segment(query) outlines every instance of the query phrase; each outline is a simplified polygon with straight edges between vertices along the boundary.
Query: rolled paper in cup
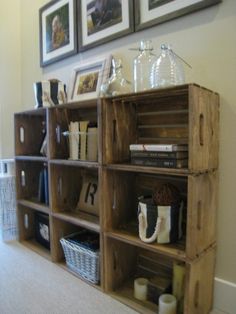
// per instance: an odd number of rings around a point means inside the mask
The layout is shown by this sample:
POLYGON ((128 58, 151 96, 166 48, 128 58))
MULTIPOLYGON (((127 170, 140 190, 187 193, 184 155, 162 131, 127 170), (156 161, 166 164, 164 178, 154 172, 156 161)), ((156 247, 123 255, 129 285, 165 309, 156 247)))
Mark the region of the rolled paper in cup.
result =
POLYGON ((162 294, 159 298, 159 314, 176 314, 177 312, 177 302, 175 296, 174 296, 170 294, 162 294))
POLYGON ((134 297, 139 300, 143 301, 147 300, 147 298, 148 282, 149 282, 148 279, 144 278, 138 278, 134 280, 134 297))

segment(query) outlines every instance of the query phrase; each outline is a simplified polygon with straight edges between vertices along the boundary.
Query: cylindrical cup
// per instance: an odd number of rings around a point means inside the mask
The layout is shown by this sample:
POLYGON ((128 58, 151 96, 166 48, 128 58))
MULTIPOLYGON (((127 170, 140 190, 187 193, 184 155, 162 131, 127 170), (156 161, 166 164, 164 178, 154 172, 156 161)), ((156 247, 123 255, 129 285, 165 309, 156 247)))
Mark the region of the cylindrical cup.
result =
POLYGON ((174 296, 170 294, 162 294, 159 298, 159 314, 176 314, 177 308, 177 302, 175 296, 174 296))
POLYGON ((143 300, 141 301, 147 300, 147 295, 148 283, 148 279, 144 278, 136 278, 134 282, 134 297, 139 300, 143 300))

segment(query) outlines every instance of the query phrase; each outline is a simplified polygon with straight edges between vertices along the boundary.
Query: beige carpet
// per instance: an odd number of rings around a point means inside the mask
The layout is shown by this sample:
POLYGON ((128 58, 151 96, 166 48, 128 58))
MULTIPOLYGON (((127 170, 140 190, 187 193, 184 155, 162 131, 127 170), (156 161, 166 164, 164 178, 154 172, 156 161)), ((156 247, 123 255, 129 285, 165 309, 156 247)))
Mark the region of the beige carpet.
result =
POLYGON ((0 239, 0 313, 3 314, 91 314, 99 313, 116 314, 136 314, 138 313, 120 303, 96 289, 88 285, 66 271, 16 242, 2 243, 0 239))
MULTIPOLYGON (((94 314, 98 313, 111 314, 138 314, 136 312, 113 299, 98 290, 93 288, 56 265, 38 255, 17 242, 2 243, 0 239, 0 314, 94 314)), ((223 312, 214 311, 210 314, 220 314, 223 312)))

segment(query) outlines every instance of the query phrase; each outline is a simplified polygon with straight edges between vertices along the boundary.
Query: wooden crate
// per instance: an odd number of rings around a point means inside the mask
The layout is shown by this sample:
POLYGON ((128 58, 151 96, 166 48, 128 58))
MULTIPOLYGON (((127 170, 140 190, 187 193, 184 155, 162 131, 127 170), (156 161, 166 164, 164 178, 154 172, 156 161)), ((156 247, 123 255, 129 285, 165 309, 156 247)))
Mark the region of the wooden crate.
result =
POLYGON ((43 142, 45 136, 47 132, 47 110, 44 108, 36 110, 27 111, 20 113, 15 114, 14 118, 15 120, 15 156, 21 156, 23 155, 28 156, 42 156, 40 153, 41 146, 43 142))
POLYGON ((47 163, 39 161, 20 160, 16 160, 16 183, 17 199, 20 200, 26 200, 31 201, 35 203, 40 203, 38 198, 39 190, 39 179, 40 173, 46 166, 47 168, 47 163))
MULTIPOLYGON (((58 265, 66 269, 74 275, 76 276, 95 287, 102 288, 104 284, 103 273, 103 241, 101 236, 100 239, 100 263, 101 271, 100 269, 101 276, 99 285, 94 285, 82 278, 76 273, 72 270, 68 269, 66 265, 65 258, 61 243, 60 244, 60 239, 64 237, 80 231, 84 229, 80 226, 74 221, 68 221, 54 213, 52 219, 51 229, 52 257, 52 261, 58 263, 58 265)), ((98 234, 100 237, 99 233, 98 234)))
MULTIPOLYGON (((37 211, 24 205, 19 204, 18 206, 18 210, 17 217, 18 215, 19 237, 19 241, 26 246, 42 256, 50 260, 51 260, 51 254, 50 250, 41 245, 35 238, 36 234, 35 217, 36 213, 41 213, 41 211, 37 211)), ((49 224, 50 232, 51 234, 51 217, 52 216, 48 215, 49 219, 49 224)), ((52 248, 51 240, 51 236, 50 239, 50 245, 52 248)))
POLYGON ((106 193, 103 198, 103 203, 102 208, 104 209, 102 218, 104 230, 112 233, 118 238, 132 244, 138 245, 157 252, 159 251, 179 259, 193 259, 197 257, 208 248, 214 244, 216 240, 216 225, 215 221, 216 213, 217 189, 217 172, 202 174, 195 176, 191 175, 185 176, 179 176, 141 173, 116 170, 108 170, 103 171, 102 182, 102 188, 106 193), (153 192, 165 183, 170 183, 176 186, 179 190, 184 203, 184 208, 183 231, 184 235, 181 240, 176 243, 170 244, 146 244, 139 239, 138 232, 138 221, 137 217, 138 203, 138 197, 142 195, 148 195, 152 196, 153 192))
POLYGON ((128 163, 130 159, 129 145, 137 143, 146 144, 170 144, 174 143, 181 144, 188 144, 189 157, 188 164, 189 171, 196 172, 217 169, 218 165, 219 118, 219 95, 206 89, 194 84, 189 84, 176 87, 123 96, 119 96, 104 100, 103 109, 104 113, 102 121, 104 125, 103 134, 104 142, 103 140, 104 163, 110 164, 121 163, 128 163))
MULTIPOLYGON (((118 240, 107 234, 105 237, 104 247, 105 253, 105 291, 122 302, 135 309, 140 313, 158 313, 158 300, 154 302, 146 301, 141 301, 134 298, 134 279, 140 277, 148 278, 151 281, 157 277, 167 278, 171 283, 173 276, 173 264, 175 260, 165 255, 157 253, 153 253, 148 250, 118 240)), ((211 309, 212 304, 213 284, 213 277, 215 262, 215 248, 212 248, 193 262, 185 261, 185 269, 186 273, 185 277, 184 298, 184 314, 208 314, 211 309)))
MULTIPOLYGON (((64 164, 51 162, 50 165, 51 188, 50 193, 52 200, 52 209, 56 217, 63 219, 69 222, 75 223, 80 226, 86 227, 90 229, 98 232, 100 230, 99 219, 99 213, 97 217, 82 210, 78 210, 78 203, 83 183, 83 178, 87 176, 92 176, 98 179, 98 169, 84 168, 73 165, 64 164)), ((98 206, 99 208, 99 201, 98 206)))
POLYGON ((93 101, 90 105, 86 104, 76 105, 67 107, 63 106, 58 107, 53 109, 49 111, 49 136, 50 158, 53 159, 69 159, 69 141, 68 136, 64 136, 63 133, 69 130, 69 123, 72 121, 89 121, 92 123, 97 124, 97 109, 96 102, 93 101))

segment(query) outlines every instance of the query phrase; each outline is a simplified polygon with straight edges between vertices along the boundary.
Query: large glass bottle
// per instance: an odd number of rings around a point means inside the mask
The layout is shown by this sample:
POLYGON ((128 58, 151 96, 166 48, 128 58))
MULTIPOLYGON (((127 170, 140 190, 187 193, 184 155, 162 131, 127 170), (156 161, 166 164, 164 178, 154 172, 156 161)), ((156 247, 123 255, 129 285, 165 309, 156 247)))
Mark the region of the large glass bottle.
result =
POLYGON ((153 62, 154 64, 155 58, 156 59, 154 54, 151 53, 153 49, 151 40, 142 40, 140 43, 139 51, 140 51, 139 55, 134 59, 133 64, 133 75, 134 91, 136 92, 151 89, 151 83, 150 78, 153 62))
POLYGON ((131 82, 130 82, 124 78, 122 71, 122 63, 121 59, 114 59, 113 57, 112 62, 112 74, 108 81, 102 84, 100 91, 100 95, 102 96, 109 97, 118 95, 122 94, 131 93, 132 91, 132 87, 131 82))
POLYGON ((164 87, 169 86, 183 84, 185 81, 185 77, 184 70, 182 62, 178 57, 173 51, 169 45, 162 44, 161 47, 161 54, 153 64, 151 72, 150 81, 151 79, 151 87, 154 88, 164 87))

